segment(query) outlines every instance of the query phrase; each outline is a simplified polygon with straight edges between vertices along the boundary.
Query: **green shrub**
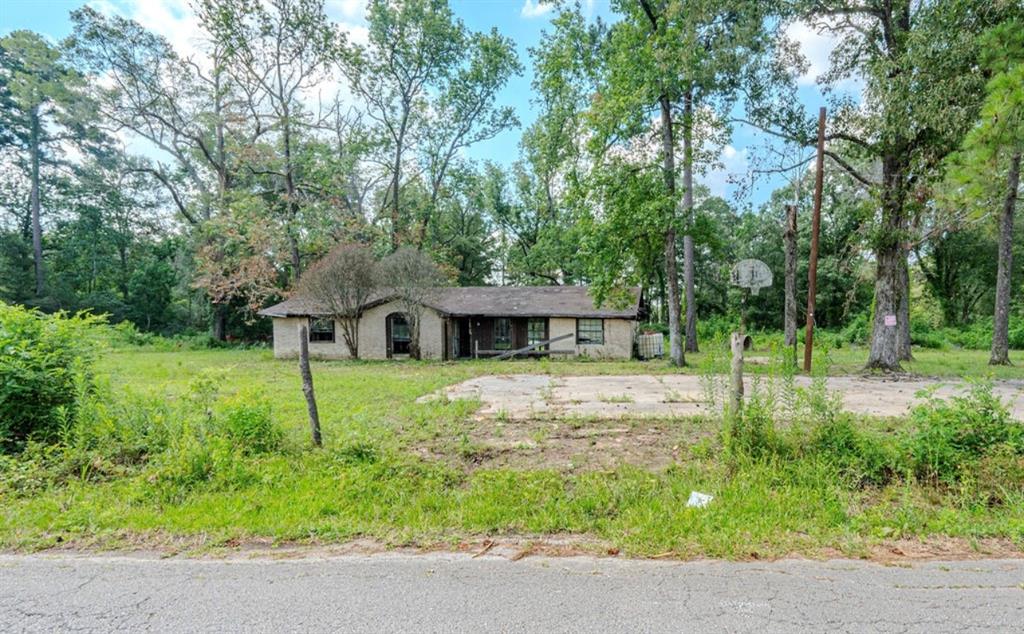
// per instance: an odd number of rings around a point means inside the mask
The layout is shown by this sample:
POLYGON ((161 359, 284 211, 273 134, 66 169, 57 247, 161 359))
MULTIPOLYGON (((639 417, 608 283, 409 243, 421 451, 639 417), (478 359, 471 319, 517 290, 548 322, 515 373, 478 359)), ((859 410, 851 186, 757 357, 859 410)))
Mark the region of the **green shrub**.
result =
POLYGON ((907 438, 908 451, 917 477, 928 482, 952 484, 960 480, 961 476, 994 447, 1007 445, 1019 454, 1024 454, 1024 427, 1012 420, 1007 406, 993 394, 990 382, 973 385, 968 394, 944 400, 930 396, 926 402, 912 409, 911 418, 915 431, 907 438))
POLYGON ((17 449, 28 439, 52 440, 56 436, 60 421, 76 408, 80 397, 87 392, 97 344, 95 328, 103 319, 83 314, 69 316, 62 313, 48 315, 21 307, 0 303, 0 451, 17 449))
POLYGON ((125 465, 142 464, 150 456, 161 452, 167 448, 172 438, 181 432, 182 422, 190 414, 182 405, 151 395, 142 396, 129 391, 114 393, 106 384, 99 384, 81 399, 74 417, 65 424, 61 434, 61 445, 66 451, 95 452, 117 464, 125 465))
POLYGON ((854 316, 839 332, 839 338, 849 344, 853 344, 862 345, 866 343, 870 335, 871 327, 871 315, 869 311, 865 311, 854 316))
POLYGON ((900 470, 898 465, 899 455, 891 441, 869 434, 857 428, 852 417, 848 415, 842 415, 817 426, 811 432, 807 445, 804 449, 806 454, 823 458, 836 467, 840 475, 848 485, 858 487, 887 484, 900 470))
POLYGON ((739 413, 730 412, 727 418, 725 438, 725 446, 731 454, 752 457, 761 457, 773 453, 778 447, 775 425, 775 401, 771 393, 756 389, 746 400, 739 413))
POLYGON ((244 392, 227 401, 217 419, 219 429, 233 445, 246 453, 265 453, 279 450, 283 442, 283 433, 272 421, 270 403, 267 399, 248 392, 244 392))
POLYGON ((968 476, 972 482, 974 489, 978 496, 985 504, 1004 504, 1015 498, 1024 498, 1024 457, 1017 448, 1010 443, 993 447, 981 458, 968 476))
POLYGON ((225 438, 209 437, 192 434, 187 434, 174 442, 169 449, 160 455, 155 462, 153 472, 148 478, 155 486, 161 497, 170 500, 180 500, 183 496, 197 487, 211 481, 218 472, 230 470, 238 462, 239 452, 225 438))
POLYGON ((911 340, 912 344, 923 348, 940 349, 947 347, 949 343, 948 339, 941 329, 933 329, 931 325, 924 321, 915 321, 911 320, 911 340))

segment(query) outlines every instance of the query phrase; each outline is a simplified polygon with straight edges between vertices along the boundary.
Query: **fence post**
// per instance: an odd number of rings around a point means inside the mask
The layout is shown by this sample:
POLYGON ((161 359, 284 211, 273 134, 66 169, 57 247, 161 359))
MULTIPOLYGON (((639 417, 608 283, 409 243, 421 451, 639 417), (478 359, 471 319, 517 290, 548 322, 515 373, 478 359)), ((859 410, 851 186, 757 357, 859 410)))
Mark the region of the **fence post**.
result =
POLYGON ((743 377, 744 355, 744 346, 745 334, 741 332, 733 332, 731 336, 731 353, 732 351, 730 386, 730 414, 735 416, 739 414, 742 408, 744 392, 743 377))

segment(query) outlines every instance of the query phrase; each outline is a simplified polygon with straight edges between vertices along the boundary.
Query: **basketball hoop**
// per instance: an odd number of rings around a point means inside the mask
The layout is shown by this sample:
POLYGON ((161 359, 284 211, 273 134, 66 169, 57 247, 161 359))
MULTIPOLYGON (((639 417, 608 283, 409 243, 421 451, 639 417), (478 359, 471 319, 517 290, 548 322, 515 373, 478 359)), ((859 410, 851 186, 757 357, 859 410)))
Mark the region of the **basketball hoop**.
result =
POLYGON ((760 288, 771 287, 773 279, 771 271, 765 263, 756 259, 745 259, 736 263, 731 270, 731 284, 745 288, 749 288, 752 295, 758 295, 760 288))

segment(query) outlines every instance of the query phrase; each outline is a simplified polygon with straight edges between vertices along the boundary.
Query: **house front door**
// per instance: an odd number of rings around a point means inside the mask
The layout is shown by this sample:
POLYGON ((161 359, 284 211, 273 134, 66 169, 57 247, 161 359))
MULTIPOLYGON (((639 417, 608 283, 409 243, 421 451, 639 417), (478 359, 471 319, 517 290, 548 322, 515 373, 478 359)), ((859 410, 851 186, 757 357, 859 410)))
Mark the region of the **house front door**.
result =
POLYGON ((470 332, 469 318, 459 318, 457 322, 456 330, 458 346, 456 355, 460 358, 467 358, 472 356, 472 346, 470 332))

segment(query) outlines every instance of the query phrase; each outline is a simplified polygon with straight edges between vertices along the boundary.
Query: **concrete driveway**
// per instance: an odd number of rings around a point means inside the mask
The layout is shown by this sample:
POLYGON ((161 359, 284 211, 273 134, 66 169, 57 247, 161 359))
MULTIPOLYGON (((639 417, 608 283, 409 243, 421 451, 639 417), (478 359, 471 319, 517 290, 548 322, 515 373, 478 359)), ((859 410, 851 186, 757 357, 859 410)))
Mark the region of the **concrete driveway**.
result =
MULTIPOLYGON (((695 375, 560 376, 527 375, 479 376, 447 388, 443 392, 449 399, 478 399, 483 403, 478 415, 485 417, 504 417, 515 420, 539 418, 588 417, 600 418, 693 416, 709 412, 707 380, 695 375)), ((934 388, 938 396, 947 397, 963 393, 969 386, 959 381, 906 380, 845 376, 828 378, 828 389, 841 393, 844 408, 852 412, 882 416, 898 416, 907 413, 914 404, 920 402, 919 392, 934 388)), ((1009 403, 1014 418, 1024 421, 1024 380, 1007 380, 995 382, 995 393, 1009 403)), ((745 390, 750 393, 758 379, 748 377, 745 390)), ((811 382, 805 377, 796 377, 797 385, 806 386, 811 382)), ((715 382, 720 390, 728 383, 723 376, 715 382)))

